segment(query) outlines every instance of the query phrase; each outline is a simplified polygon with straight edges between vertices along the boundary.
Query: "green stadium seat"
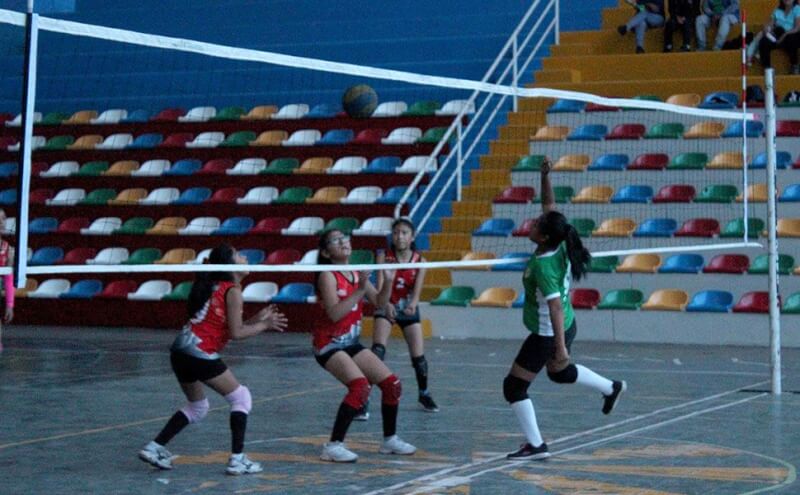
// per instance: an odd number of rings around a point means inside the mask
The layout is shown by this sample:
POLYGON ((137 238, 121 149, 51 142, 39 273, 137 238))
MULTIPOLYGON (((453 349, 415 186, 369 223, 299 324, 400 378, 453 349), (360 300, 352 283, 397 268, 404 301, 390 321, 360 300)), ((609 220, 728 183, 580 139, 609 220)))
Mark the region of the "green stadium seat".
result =
POLYGON ((596 227, 596 223, 593 219, 587 218, 574 218, 570 219, 570 223, 578 232, 581 237, 590 237, 592 233, 596 227))
MULTIPOLYGON (((744 238, 744 218, 739 218, 730 221, 724 226, 719 235, 719 237, 726 238, 744 238)), ((748 238, 754 239, 759 237, 760 233, 765 229, 765 223, 762 219, 756 218, 748 218, 748 238)))
POLYGON ((66 147, 74 143, 76 139, 72 136, 68 135, 58 135, 50 138, 39 150, 61 151, 66 149, 66 147))
POLYGON ((682 153, 677 155, 671 160, 667 166, 667 170, 700 170, 705 168, 709 160, 708 155, 704 153, 682 153))
POLYGON ((783 305, 782 312, 786 314, 800 314, 800 291, 792 294, 788 297, 783 305))
POLYGON ((447 130, 447 127, 434 127, 436 128, 431 128, 426 131, 421 138, 417 140, 417 143, 424 144, 435 144, 442 140, 447 130))
POLYGON ((52 112, 45 115, 40 123, 42 125, 60 125, 63 121, 68 119, 71 115, 59 112, 52 112))
POLYGON ((325 231, 334 230, 338 230, 345 234, 350 235, 354 229, 358 228, 360 223, 358 219, 351 217, 338 217, 330 220, 325 226, 322 230, 325 231))
POLYGON ((161 301, 187 301, 190 293, 193 283, 192 281, 184 281, 175 286, 171 292, 163 297, 161 301))
POLYGON ((603 257, 592 257, 588 268, 590 272, 599 273, 613 273, 619 263, 619 260, 617 256, 605 256, 603 257))
MULTIPOLYGON (((761 254, 755 258, 748 269, 748 273, 753 274, 768 274, 769 266, 769 254, 761 254)), ((782 275, 791 275, 795 260, 792 256, 784 254, 779 254, 778 259, 778 273, 782 275)))
POLYGON ((606 293, 598 306, 598 309, 635 310, 638 310, 644 301, 644 296, 642 292, 636 289, 621 289, 619 290, 613 290, 606 293))
POLYGON ((117 194, 116 190, 109 188, 102 188, 100 189, 96 189, 87 194, 84 198, 78 202, 78 205, 90 205, 94 206, 101 205, 106 205, 108 201, 115 198, 117 194))
POLYGON ((239 131, 231 134, 227 136, 227 137, 223 142, 218 145, 221 147, 248 147, 250 142, 256 140, 256 133, 252 131, 239 131))
POLYGON ((574 188, 571 186, 554 186, 553 189, 555 201, 560 204, 569 203, 571 199, 575 194, 574 188))
POLYGON ((436 101, 417 101, 408 108, 402 115, 405 116, 431 116, 435 115, 436 110, 440 109, 440 103, 436 101))
POLYGON ((157 248, 140 248, 133 252, 127 260, 123 261, 123 264, 129 265, 152 264, 157 260, 161 258, 162 254, 161 250, 157 248))
POLYGON ((685 129, 683 124, 679 123, 661 123, 653 126, 645 133, 644 138, 649 139, 678 139, 682 137, 685 129))
POLYGON ((520 172, 525 171, 533 171, 537 172, 541 170, 541 166, 544 161, 545 157, 544 155, 532 155, 523 157, 516 163, 512 169, 512 171, 520 172))
POLYGON ((476 293, 474 288, 467 286, 452 286, 443 290, 436 299, 432 300, 430 304, 436 306, 460 306, 465 307, 469 306, 471 300, 475 297, 476 293))
POLYGON ((294 170, 300 166, 299 160, 295 158, 277 158, 271 162, 267 167, 261 170, 260 174, 278 174, 287 175, 292 174, 294 170))
POLYGON ((282 191, 278 198, 272 201, 272 204, 301 204, 305 202, 305 200, 313 194, 312 188, 307 187, 291 187, 282 191))
POLYGON ((153 219, 148 217, 134 217, 125 221, 121 227, 113 232, 115 234, 144 235, 147 230, 153 227, 154 223, 155 223, 153 219))
POLYGON ((704 187, 696 197, 695 196, 694 202, 705 203, 732 203, 738 194, 737 186, 725 184, 726 185, 712 185, 704 187))
POLYGON ((101 174, 109 169, 109 163, 105 161, 92 161, 86 163, 82 165, 78 171, 71 174, 71 176, 78 177, 96 177, 101 175, 101 174))
POLYGON ((218 111, 216 115, 209 120, 213 121, 224 121, 239 120, 246 112, 244 108, 236 106, 232 106, 230 107, 226 107, 218 111))

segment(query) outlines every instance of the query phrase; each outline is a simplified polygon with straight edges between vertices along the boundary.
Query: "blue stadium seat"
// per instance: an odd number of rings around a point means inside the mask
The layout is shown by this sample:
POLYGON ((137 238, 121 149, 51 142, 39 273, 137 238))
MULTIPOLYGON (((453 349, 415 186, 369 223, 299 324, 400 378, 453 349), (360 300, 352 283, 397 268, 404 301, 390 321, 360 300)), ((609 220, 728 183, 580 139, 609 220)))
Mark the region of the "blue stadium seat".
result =
POLYGON ((225 220, 218 229, 212 232, 212 235, 242 235, 248 232, 254 225, 254 220, 249 217, 241 216, 239 217, 232 217, 225 220))
MULTIPOLYGON (((790 166, 792 162, 792 158, 790 153, 786 151, 776 151, 776 169, 784 169, 790 166)), ((766 152, 760 152, 747 167, 750 169, 766 169, 768 157, 766 152)))
POLYGON ((711 290, 707 290, 696 293, 692 298, 690 302, 685 309, 688 312, 720 312, 724 313, 729 312, 733 304, 733 295, 727 291, 711 290))
POLYGON ((314 296, 315 294, 313 285, 309 283, 289 283, 281 288, 276 296, 274 296, 269 302, 278 304, 285 303, 307 303, 310 297, 314 296))
POLYGON ((103 284, 100 280, 94 279, 89 279, 87 280, 81 280, 72 285, 69 290, 59 295, 59 298, 68 299, 90 299, 101 292, 103 289, 103 284))
POLYGON ((698 106, 698 108, 707 109, 735 109, 739 102, 739 98, 737 94, 732 92, 721 92, 713 92, 706 95, 698 106))
POLYGON ((514 222, 512 219, 504 218, 492 218, 483 222, 483 224, 471 234, 474 236, 509 236, 513 230, 514 226, 514 222))
POLYGON ((654 193, 651 186, 643 185, 629 185, 620 189, 611 197, 610 202, 613 203, 648 203, 651 199, 654 193))
POLYGON ((58 219, 51 217, 41 217, 32 220, 29 224, 29 230, 28 228, 30 234, 45 234, 50 233, 56 230, 58 226, 58 219))
POLYGON ((171 203, 174 205, 198 205, 202 203, 210 197, 212 193, 210 189, 206 187, 192 187, 182 192, 178 198, 171 203))
POLYGON ((664 262, 658 270, 659 273, 698 273, 702 270, 704 263, 704 259, 702 255, 691 253, 685 253, 669 256, 664 262))
POLYGON ((354 136, 353 130, 349 129, 333 129, 326 132, 323 137, 314 144, 319 145, 343 145, 347 144, 353 140, 354 136))
POLYGON ((400 166, 402 161, 399 157, 393 156, 383 156, 381 157, 377 157, 370 162, 362 171, 362 173, 394 173, 396 169, 400 166))
POLYGON ((624 154, 604 154, 595 159, 593 163, 588 168, 588 170, 595 171, 622 171, 627 167, 630 161, 628 155, 624 154))
POLYGON ((197 159, 183 159, 175 162, 169 170, 163 172, 162 176, 188 176, 192 175, 201 169, 202 165, 201 161, 197 159))
POLYGON ((120 121, 122 123, 145 123, 149 121, 151 116, 150 112, 146 110, 142 109, 138 109, 131 112, 129 112, 128 116, 120 121))
POLYGON ((641 222, 633 233, 633 237, 671 237, 678 227, 677 221, 670 218, 653 218, 641 222))
MULTIPOLYGON (((517 262, 505 264, 492 265, 491 270, 494 271, 524 271, 527 263, 523 261, 524 262, 517 262)), ((500 257, 504 259, 525 258, 526 259, 530 257, 530 252, 510 252, 512 253, 507 253, 500 257)))
MULTIPOLYGON (((375 201, 378 204, 397 204, 401 198, 405 193, 407 186, 394 186, 385 191, 383 195, 375 201)), ((409 200, 415 200, 417 196, 416 193, 412 193, 409 197, 409 200)))
POLYGON ((8 178, 14 176, 18 174, 18 167, 17 163, 11 162, 0 163, 0 178, 8 178))
POLYGON ((585 124, 587 125, 582 125, 574 129, 571 134, 567 136, 567 140, 572 141, 602 141, 608 132, 607 126, 599 124, 585 124))
POLYGON ((800 184, 792 184, 787 186, 779 197, 779 201, 788 202, 800 202, 800 184))
MULTIPOLYGON (((728 125, 724 132, 722 133, 721 137, 726 138, 741 138, 743 133, 743 126, 742 121, 738 120, 728 125)), ((746 127, 747 131, 747 137, 756 138, 761 137, 764 131, 764 124, 760 121, 747 121, 746 127)))
POLYGON ((29 265, 33 266, 50 265, 54 265, 63 259, 64 253, 63 249, 60 247, 43 247, 36 250, 29 261, 29 265))
POLYGON ((428 234, 424 233, 417 233, 414 243, 417 250, 422 251, 426 251, 430 249, 430 240, 428 234))
POLYGON ((339 107, 335 105, 324 103, 314 106, 303 118, 330 118, 334 117, 341 111, 339 107))
POLYGON ((158 133, 148 133, 137 136, 127 147, 129 149, 146 149, 153 148, 159 145, 163 140, 163 136, 158 133))
POLYGON ((577 113, 583 111, 586 106, 586 103, 581 101, 567 100, 561 99, 557 100, 548 108, 547 113, 577 113))
POLYGON ((519 293, 517 297, 513 303, 512 304, 512 308, 521 308, 524 306, 525 296, 525 292, 523 291, 519 291, 519 293))
POLYGON ((239 251, 239 254, 246 258, 249 264, 254 264, 252 265, 261 264, 264 260, 266 255, 264 251, 260 249, 243 249, 239 251))
POLYGON ((4 190, 0 191, 0 206, 9 206, 13 205, 17 203, 17 193, 16 189, 9 188, 4 190))

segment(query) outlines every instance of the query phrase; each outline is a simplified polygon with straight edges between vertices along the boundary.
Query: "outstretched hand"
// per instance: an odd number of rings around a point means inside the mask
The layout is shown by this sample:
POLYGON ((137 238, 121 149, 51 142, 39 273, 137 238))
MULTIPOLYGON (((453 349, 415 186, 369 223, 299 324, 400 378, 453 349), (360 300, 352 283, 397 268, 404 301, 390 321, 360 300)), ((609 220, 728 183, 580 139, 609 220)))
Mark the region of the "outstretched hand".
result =
POLYGON ((264 324, 267 330, 274 330, 280 332, 285 331, 288 325, 288 320, 285 315, 278 310, 277 306, 273 305, 270 305, 259 311, 258 316, 259 320, 264 324))

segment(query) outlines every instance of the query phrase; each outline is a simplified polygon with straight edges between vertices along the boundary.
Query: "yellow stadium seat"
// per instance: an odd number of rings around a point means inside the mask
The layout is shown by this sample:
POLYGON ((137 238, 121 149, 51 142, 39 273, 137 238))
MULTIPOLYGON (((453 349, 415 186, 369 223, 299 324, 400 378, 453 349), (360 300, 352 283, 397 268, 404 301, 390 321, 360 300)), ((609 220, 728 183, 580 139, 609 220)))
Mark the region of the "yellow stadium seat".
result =
POLYGON ((154 262, 156 264, 183 264, 194 260, 197 254, 194 249, 182 248, 176 248, 168 251, 159 259, 154 262))
POLYGON ((109 169, 102 173, 102 175, 107 176, 129 176, 133 171, 137 170, 140 166, 139 162, 130 160, 126 160, 124 161, 120 161, 113 163, 109 169))
POLYGON ((645 303, 641 306, 641 310, 683 311, 689 300, 689 296, 687 292, 677 289, 661 289, 653 292, 645 303))
POLYGON ((472 300, 470 305, 481 307, 493 307, 510 308, 517 297, 517 293, 514 289, 505 287, 493 287, 485 290, 480 294, 478 298, 472 300))
MULTIPOLYGON (((746 197, 749 202, 766 202, 768 197, 767 190, 767 185, 763 183, 758 183, 756 184, 750 184, 747 189, 747 193, 746 197)), ((740 194, 735 200, 739 202, 744 202, 744 195, 740 194)))
POLYGON ((85 135, 80 137, 72 144, 66 147, 70 150, 83 150, 94 149, 96 145, 100 143, 104 140, 103 136, 99 135, 85 135))
POLYGON ((710 163, 705 167, 708 169, 742 169, 744 165, 744 161, 741 152, 721 152, 714 156, 710 163))
POLYGON ((166 217, 157 221, 157 223, 151 228, 146 231, 146 234, 153 235, 177 235, 179 229, 186 227, 188 221, 183 217, 166 217))
POLYGON ((592 159, 588 155, 582 154, 570 154, 561 156, 556 162, 553 167, 553 171, 563 171, 582 172, 586 171, 592 159))
POLYGON ((61 123, 65 125, 80 124, 87 124, 91 123, 91 119, 97 118, 99 113, 95 110, 84 110, 73 113, 73 115, 66 120, 61 123))
POLYGON ((261 105, 253 108, 245 115, 241 116, 241 120, 265 120, 270 119, 272 115, 278 111, 278 107, 273 105, 261 105))
POLYGON ((563 126, 543 126, 537 130, 537 132, 530 139, 534 141, 559 141, 565 139, 569 132, 569 127, 563 126))
POLYGON ((24 288, 15 288, 15 298, 27 297, 28 293, 35 291, 38 287, 38 281, 34 279, 30 278, 26 278, 26 283, 24 288))
POLYGON ((282 141, 288 138, 288 133, 283 130, 269 130, 261 133, 254 141, 250 142, 250 146, 280 146, 282 141))
POLYGON ((617 272, 630 273, 655 273, 661 264, 661 259, 659 255, 655 254, 634 254, 626 257, 623 261, 616 269, 617 272))
POLYGON ((338 204, 340 199, 344 198, 347 194, 347 188, 336 186, 330 186, 318 189, 313 196, 306 199, 305 202, 309 204, 338 204))
POLYGON ((576 196, 571 199, 572 203, 608 203, 613 193, 613 188, 602 185, 600 186, 588 186, 583 188, 576 196))
POLYGON ((676 94, 672 95, 667 99, 666 103, 683 106, 693 107, 697 107, 700 103, 702 99, 699 94, 691 93, 687 93, 683 94, 676 94))
POLYGON ((693 125, 683 136, 686 139, 713 138, 719 138, 725 129, 725 125, 720 122, 700 122, 693 125))
MULTIPOLYGON (((495 254, 490 252, 474 252, 470 251, 462 256, 461 261, 489 260, 497 259, 496 258, 495 254)), ((490 267, 490 265, 486 265, 482 266, 473 266, 459 267, 459 269, 472 270, 488 270, 490 267)))
POLYGON ((777 235, 781 237, 800 237, 800 218, 782 218, 777 220, 777 235))
POLYGON ((114 198, 108 201, 108 205, 133 205, 138 204, 138 201, 146 197, 149 191, 143 188, 129 188, 122 191, 114 198))
POLYGON ((600 227, 593 231, 592 236, 616 237, 629 237, 636 228, 636 224, 631 218, 613 218, 605 220, 601 223, 600 227))
POLYGON ((293 170, 293 174, 324 174, 333 164, 333 159, 329 157, 313 157, 305 160, 299 168, 293 170))

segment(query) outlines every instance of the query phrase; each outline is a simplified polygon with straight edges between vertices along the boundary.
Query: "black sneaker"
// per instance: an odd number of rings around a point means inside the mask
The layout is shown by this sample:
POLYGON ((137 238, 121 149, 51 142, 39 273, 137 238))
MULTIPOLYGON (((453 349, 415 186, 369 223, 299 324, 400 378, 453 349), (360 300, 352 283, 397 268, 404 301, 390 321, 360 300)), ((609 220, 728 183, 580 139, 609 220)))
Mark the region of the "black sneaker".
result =
POLYGON ((368 421, 369 417, 369 400, 367 400, 363 407, 358 411, 356 415, 353 419, 356 421, 368 421))
POLYGON ((617 31, 620 35, 624 36, 627 32, 627 26, 625 25, 620 25, 617 27, 617 31))
POLYGON ((514 460, 541 460, 550 457, 550 454, 546 442, 537 447, 532 446, 529 442, 521 445, 517 451, 507 454, 507 459, 514 460))
POLYGON ((669 44, 664 46, 663 51, 665 53, 669 53, 673 51, 673 45, 669 44))
POLYGON ((625 381, 613 381, 613 392, 609 395, 604 395, 604 402, 602 410, 603 414, 607 415, 611 413, 617 404, 622 393, 626 391, 627 386, 625 381))
POLYGON ((682 45, 680 49, 681 52, 691 52, 691 46, 687 45, 682 45))
POLYGON ((434 413, 439 412, 439 408, 430 395, 426 394, 420 394, 418 400, 420 404, 424 411, 434 413))
POLYGON ((635 51, 637 55, 638 54, 642 54, 646 52, 645 51, 643 47, 639 46, 637 46, 635 51))

